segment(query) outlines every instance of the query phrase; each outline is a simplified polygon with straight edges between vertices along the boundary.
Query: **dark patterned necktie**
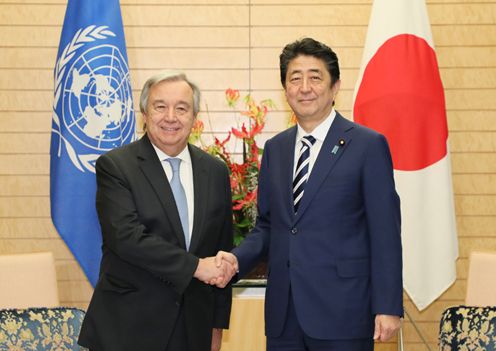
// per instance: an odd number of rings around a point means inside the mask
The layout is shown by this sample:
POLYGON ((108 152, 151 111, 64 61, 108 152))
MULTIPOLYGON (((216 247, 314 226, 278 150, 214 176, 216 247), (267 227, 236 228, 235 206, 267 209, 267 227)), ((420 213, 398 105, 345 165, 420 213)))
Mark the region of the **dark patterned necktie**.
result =
POLYGON ((316 140, 313 136, 309 135, 302 138, 301 140, 303 145, 300 150, 300 155, 298 160, 294 178, 293 183, 293 192, 294 208, 294 212, 297 213, 298 208, 304 192, 304 188, 308 178, 309 174, 308 175, 310 156, 310 148, 312 147, 316 140))

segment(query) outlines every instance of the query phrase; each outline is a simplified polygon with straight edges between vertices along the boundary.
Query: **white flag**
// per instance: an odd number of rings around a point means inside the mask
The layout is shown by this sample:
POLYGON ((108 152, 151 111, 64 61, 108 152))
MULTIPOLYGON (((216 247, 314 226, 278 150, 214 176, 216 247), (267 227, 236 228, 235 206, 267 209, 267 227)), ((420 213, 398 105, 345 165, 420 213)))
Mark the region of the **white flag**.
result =
POLYGON ((439 73, 426 6, 424 0, 374 0, 360 72, 355 91, 354 120, 383 134, 387 137, 391 149, 397 190, 401 198, 404 288, 417 307, 422 310, 443 293, 456 280, 456 262, 458 251, 448 141, 448 132, 443 88, 439 73))

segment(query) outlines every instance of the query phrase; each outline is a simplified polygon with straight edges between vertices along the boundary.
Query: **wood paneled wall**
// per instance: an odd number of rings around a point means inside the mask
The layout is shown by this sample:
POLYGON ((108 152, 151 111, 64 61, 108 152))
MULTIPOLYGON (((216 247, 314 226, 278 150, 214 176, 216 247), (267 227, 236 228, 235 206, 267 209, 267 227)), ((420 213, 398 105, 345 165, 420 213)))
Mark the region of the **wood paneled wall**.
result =
MULTIPOLYGON (((266 130, 260 142, 286 127, 289 110, 281 90, 278 75, 278 54, 285 44, 303 36, 312 36, 327 43, 337 51, 342 69, 342 86, 336 106, 345 116, 350 116, 353 91, 359 68, 371 6, 370 0, 121 0, 135 102, 140 88, 148 76, 160 69, 171 68, 183 70, 200 85, 204 93, 202 119, 209 117, 211 123, 206 123, 207 134, 224 135, 234 123, 233 113, 225 106, 223 91, 229 87, 240 89, 243 95, 250 90, 255 98, 273 98, 278 108, 269 114, 266 130)), ((0 254, 39 251, 53 251, 56 258, 60 295, 63 305, 87 306, 92 290, 79 267, 51 224, 49 205, 49 148, 53 91, 53 70, 66 4, 63 0, 0 0, 0 254)), ((465 293, 469 252, 473 250, 496 250, 496 0, 427 0, 437 54, 446 93, 460 251, 457 282, 424 312, 418 312, 405 294, 406 309, 434 349, 441 311, 448 306, 461 303, 465 293)), ((406 322, 404 331, 407 350, 425 350, 420 337, 410 322, 406 322)), ((394 344, 386 344, 379 350, 394 350, 394 344)), ((229 344, 236 345, 231 337, 229 344)))

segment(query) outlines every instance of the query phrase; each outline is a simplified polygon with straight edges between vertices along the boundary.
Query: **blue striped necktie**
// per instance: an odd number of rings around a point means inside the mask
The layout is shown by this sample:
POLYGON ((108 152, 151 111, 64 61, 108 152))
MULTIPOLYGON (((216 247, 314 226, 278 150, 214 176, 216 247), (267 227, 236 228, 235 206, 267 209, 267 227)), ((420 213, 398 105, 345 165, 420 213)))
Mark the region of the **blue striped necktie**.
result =
POLYGON ((313 136, 309 135, 301 139, 303 145, 300 150, 300 155, 298 160, 294 178, 293 183, 293 191, 294 211, 296 214, 304 192, 304 188, 308 178, 309 174, 308 175, 310 156, 310 148, 312 147, 316 140, 313 136))
POLYGON ((188 210, 186 194, 180 179, 180 174, 179 172, 181 159, 177 158, 167 158, 166 160, 171 166, 173 173, 172 178, 170 184, 174 197, 175 201, 179 214, 182 227, 184 234, 187 251, 189 248, 190 240, 189 233, 188 210))

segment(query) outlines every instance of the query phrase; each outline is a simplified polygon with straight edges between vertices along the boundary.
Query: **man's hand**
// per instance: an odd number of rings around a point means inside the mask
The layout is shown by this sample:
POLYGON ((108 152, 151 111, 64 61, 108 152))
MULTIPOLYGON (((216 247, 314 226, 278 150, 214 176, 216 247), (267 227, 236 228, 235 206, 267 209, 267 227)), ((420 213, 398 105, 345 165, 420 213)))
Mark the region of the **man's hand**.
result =
POLYGON ((374 340, 383 342, 388 340, 391 338, 397 333, 401 326, 401 320, 399 316, 387 315, 376 315, 375 321, 375 325, 374 340))
POLYGON ((213 328, 212 332, 212 336, 211 351, 220 351, 221 347, 222 339, 222 335, 223 331, 222 329, 214 328, 213 328))
POLYGON ((224 269, 225 275, 223 279, 212 280, 209 284, 214 284, 221 288, 225 287, 236 273, 238 272, 239 268, 238 262, 236 256, 231 253, 223 251, 219 251, 215 258, 216 267, 224 269))
POLYGON ((203 282, 209 285, 211 281, 216 281, 218 280, 223 281, 226 276, 226 270, 228 269, 223 269, 223 267, 217 267, 216 262, 214 257, 209 257, 205 258, 200 258, 197 268, 194 274, 194 277, 203 282))

